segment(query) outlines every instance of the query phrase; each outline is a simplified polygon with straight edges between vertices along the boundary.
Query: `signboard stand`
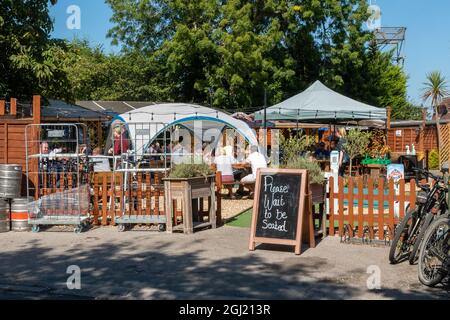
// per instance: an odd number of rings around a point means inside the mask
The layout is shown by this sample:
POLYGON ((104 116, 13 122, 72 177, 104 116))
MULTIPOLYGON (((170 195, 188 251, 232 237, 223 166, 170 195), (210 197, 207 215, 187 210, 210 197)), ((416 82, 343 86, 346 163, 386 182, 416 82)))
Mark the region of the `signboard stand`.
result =
POLYGON ((255 195, 252 222, 249 250, 254 251, 257 243, 268 244, 294 246, 296 255, 300 255, 302 251, 302 242, 309 243, 310 247, 315 248, 314 227, 312 212, 312 195, 310 191, 308 174, 306 170, 274 169, 264 169, 258 171, 255 189, 255 195))

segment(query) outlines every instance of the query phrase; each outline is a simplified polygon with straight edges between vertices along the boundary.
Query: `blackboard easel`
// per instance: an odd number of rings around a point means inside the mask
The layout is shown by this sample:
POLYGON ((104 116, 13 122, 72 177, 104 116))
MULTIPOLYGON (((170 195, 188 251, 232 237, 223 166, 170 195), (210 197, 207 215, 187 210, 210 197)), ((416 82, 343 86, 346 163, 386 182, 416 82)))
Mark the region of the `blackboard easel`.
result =
POLYGON ((295 255, 301 255, 301 250, 302 242, 309 243, 310 247, 315 248, 314 227, 314 223, 312 213, 312 196, 310 191, 308 174, 306 170, 279 169, 260 169, 257 174, 251 231, 249 250, 254 251, 257 243, 280 245, 295 246, 295 255), (286 222, 282 219, 275 218, 274 215, 278 216, 280 211, 286 214, 286 222), (279 206, 280 210, 274 208, 274 206, 279 206))

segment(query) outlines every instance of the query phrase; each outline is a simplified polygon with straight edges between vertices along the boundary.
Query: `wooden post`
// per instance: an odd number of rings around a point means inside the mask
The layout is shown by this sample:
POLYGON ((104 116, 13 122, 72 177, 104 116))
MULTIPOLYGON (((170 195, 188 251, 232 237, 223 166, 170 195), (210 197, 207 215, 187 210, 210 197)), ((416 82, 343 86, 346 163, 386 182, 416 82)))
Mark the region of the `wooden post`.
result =
POLYGON ((6 115, 5 114, 5 102, 4 100, 0 100, 0 116, 6 115))
POLYGON ((40 124, 41 118, 41 98, 39 95, 35 95, 34 97, 33 95, 33 123, 36 124, 40 124))
POLYGON ((386 128, 387 130, 391 129, 391 114, 392 110, 391 107, 387 107, 387 117, 386 128))
POLYGON ((98 174, 96 173, 94 173, 94 206, 93 210, 94 220, 94 225, 98 226, 99 222, 99 208, 98 204, 99 200, 99 181, 98 174))
POLYGON ((9 150, 8 141, 8 133, 9 129, 8 127, 8 123, 5 123, 4 128, 4 163, 7 164, 8 164, 9 159, 8 154, 8 148, 9 150))
MULTIPOLYGON (((212 182, 211 185, 210 189, 211 197, 210 195, 209 214, 209 222, 210 222, 213 229, 216 229, 217 227, 217 219, 216 198, 216 189, 215 182, 212 182)), ((203 202, 203 199, 199 200, 203 202)))
POLYGON ((16 116, 17 114, 17 99, 15 98, 11 98, 10 101, 10 113, 12 116, 16 116))
MULTIPOLYGON (((169 234, 173 232, 173 211, 174 207, 173 205, 173 201, 170 189, 170 182, 166 181, 164 182, 165 188, 164 186, 165 196, 165 203, 166 223, 166 230, 169 234)), ((176 217, 176 212, 175 215, 176 217)))
POLYGON ((379 240, 384 240, 384 180, 380 178, 378 180, 378 228, 379 228, 378 232, 379 240))
POLYGON ((360 176, 358 180, 358 237, 362 239, 363 234, 364 224, 364 204, 363 206, 364 198, 364 180, 363 176, 360 176))
POLYGON ((107 214, 108 200, 107 201, 108 195, 108 176, 106 175, 102 175, 102 225, 105 226, 108 224, 107 214))
POLYGON ((184 233, 187 234, 193 234, 194 231, 193 226, 193 216, 191 203, 192 195, 192 189, 191 185, 187 182, 182 182, 184 183, 184 187, 183 212, 183 221, 184 233))
POLYGON ((399 220, 403 217, 405 209, 405 202, 406 198, 405 195, 405 181, 403 178, 400 182, 399 191, 400 195, 399 196, 399 220))
POLYGON ((216 210, 217 210, 216 215, 216 219, 217 225, 221 226, 222 224, 222 214, 221 216, 222 207, 221 200, 222 200, 221 196, 222 182, 222 177, 221 172, 216 172, 216 199, 217 203, 216 210))
POLYGON ((374 182, 372 178, 370 176, 368 179, 368 223, 369 227, 373 228, 374 226, 374 182))
POLYGON ((410 201, 410 207, 411 209, 415 209, 416 207, 416 181, 415 179, 411 179, 410 184, 410 198, 409 203, 410 201))
POLYGON ((339 177, 338 180, 339 191, 338 195, 339 209, 339 218, 338 216, 339 222, 339 235, 342 235, 343 231, 344 223, 344 179, 343 177, 339 177))
POLYGON ((389 206, 389 216, 388 223, 389 225, 392 229, 393 231, 395 220, 394 222, 395 216, 395 194, 394 181, 391 179, 388 184, 389 192, 388 198, 389 206))

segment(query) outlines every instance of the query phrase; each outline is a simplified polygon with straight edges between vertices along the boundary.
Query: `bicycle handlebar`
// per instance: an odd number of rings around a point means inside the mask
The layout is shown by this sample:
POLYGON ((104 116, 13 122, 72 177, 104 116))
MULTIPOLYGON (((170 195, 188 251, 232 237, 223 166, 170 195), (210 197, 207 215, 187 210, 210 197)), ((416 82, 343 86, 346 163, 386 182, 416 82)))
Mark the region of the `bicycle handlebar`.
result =
MULTIPOLYGON (((428 178, 431 178, 437 182, 441 182, 444 181, 444 178, 440 176, 437 176, 428 171, 418 168, 413 168, 413 170, 416 174, 417 178, 418 178, 418 174, 420 173, 424 175, 428 178)), ((420 179, 416 179, 418 180, 420 179)))

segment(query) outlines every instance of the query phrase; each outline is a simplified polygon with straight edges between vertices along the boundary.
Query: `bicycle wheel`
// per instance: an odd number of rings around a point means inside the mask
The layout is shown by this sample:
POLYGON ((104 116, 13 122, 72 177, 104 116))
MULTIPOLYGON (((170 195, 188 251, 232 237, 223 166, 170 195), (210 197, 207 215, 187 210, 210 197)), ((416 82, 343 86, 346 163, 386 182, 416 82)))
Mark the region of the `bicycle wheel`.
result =
POLYGON ((409 257, 409 262, 412 266, 413 265, 417 262, 418 258, 418 253, 420 246, 421 243, 428 228, 432 223, 435 216, 433 214, 429 213, 428 213, 425 218, 426 219, 422 219, 421 224, 419 228, 420 231, 415 239, 412 239, 414 244, 411 253, 409 257))
POLYGON ((417 220, 417 210, 409 210, 400 224, 395 231, 394 239, 391 245, 389 256, 389 260, 391 264, 397 264, 407 259, 409 255, 411 244, 409 240, 411 231, 415 224, 417 220))
POLYGON ((435 221, 428 229, 425 235, 420 249, 419 264, 419 279, 422 284, 432 287, 440 283, 448 273, 449 254, 450 244, 450 218, 442 218, 435 221))

